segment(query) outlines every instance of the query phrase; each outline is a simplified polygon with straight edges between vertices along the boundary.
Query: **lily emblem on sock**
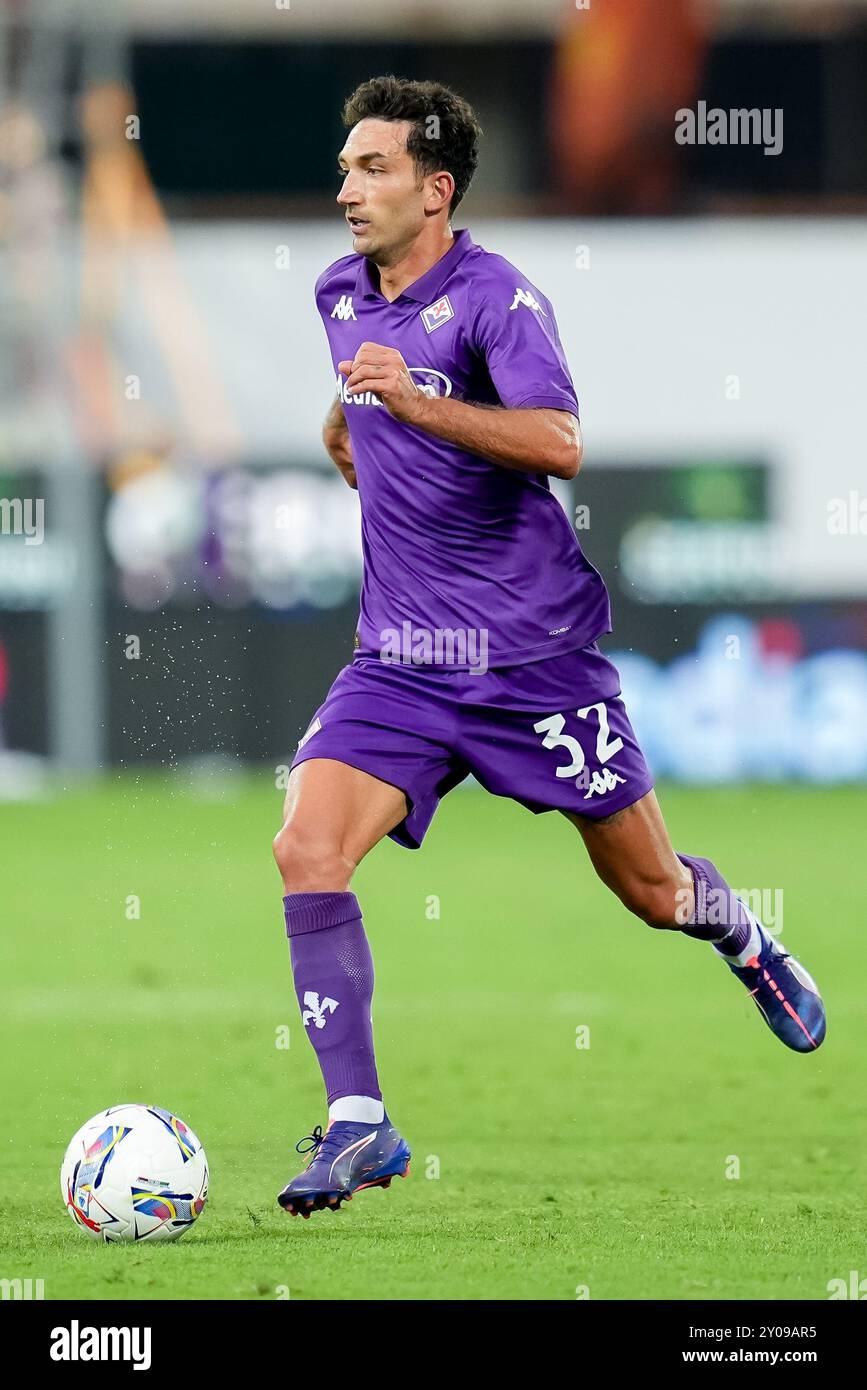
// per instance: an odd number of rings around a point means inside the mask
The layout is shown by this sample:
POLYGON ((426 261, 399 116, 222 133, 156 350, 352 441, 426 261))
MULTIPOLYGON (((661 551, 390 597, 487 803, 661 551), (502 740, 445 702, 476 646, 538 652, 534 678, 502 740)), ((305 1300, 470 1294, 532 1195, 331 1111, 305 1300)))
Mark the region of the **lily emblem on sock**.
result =
POLYGON ((307 1007, 302 1011, 302 1021, 306 1028, 312 1020, 317 1029, 324 1028, 327 1021, 326 1012, 333 1014, 340 1002, 327 996, 320 1002, 319 992, 307 991, 304 995, 304 1003, 307 1007))

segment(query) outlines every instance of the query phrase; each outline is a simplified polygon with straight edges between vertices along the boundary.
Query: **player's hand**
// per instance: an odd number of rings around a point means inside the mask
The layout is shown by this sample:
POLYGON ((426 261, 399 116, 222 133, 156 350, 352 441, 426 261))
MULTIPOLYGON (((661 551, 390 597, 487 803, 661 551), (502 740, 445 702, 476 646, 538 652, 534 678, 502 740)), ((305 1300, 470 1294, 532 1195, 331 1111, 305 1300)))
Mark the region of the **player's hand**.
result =
POLYGON ((364 342, 360 346, 353 361, 345 360, 338 364, 338 371, 347 377, 346 388, 350 393, 360 393, 368 390, 377 394, 393 418, 413 424, 425 399, 425 394, 413 382, 405 362, 399 351, 370 342, 364 342))

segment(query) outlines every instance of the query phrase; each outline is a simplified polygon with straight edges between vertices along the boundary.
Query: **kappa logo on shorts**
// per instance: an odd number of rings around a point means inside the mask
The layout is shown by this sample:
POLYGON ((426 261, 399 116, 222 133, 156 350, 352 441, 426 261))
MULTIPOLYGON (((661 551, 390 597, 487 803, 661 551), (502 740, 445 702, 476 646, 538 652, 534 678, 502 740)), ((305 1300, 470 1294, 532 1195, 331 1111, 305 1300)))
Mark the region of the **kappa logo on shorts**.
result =
POLYGON ((300 740, 297 746, 297 752, 308 742, 310 738, 322 728, 320 718, 316 718, 300 740))
POLYGON ((627 779, 615 773, 610 768, 605 768, 601 771, 594 770, 591 775, 585 767, 576 779, 576 787, 588 786, 583 799, 587 799, 594 795, 603 795, 612 790, 619 784, 625 784, 627 779))
POLYGON ((444 324, 455 316, 448 296, 444 295, 437 301, 421 311, 423 323, 428 334, 444 324))

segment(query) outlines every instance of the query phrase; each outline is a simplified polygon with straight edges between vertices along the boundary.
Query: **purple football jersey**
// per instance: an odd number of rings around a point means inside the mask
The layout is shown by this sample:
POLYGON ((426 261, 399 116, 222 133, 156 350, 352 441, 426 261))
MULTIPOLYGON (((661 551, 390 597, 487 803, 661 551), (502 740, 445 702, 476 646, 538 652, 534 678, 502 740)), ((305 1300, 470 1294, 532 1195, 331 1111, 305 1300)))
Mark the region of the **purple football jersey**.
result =
MULTIPOLYGON (((393 418, 373 392, 351 395, 337 373, 337 387, 349 429, 361 507, 364 570, 358 637, 360 652, 379 655, 400 635, 401 649, 423 653, 400 659, 461 669, 478 663, 478 651, 462 662, 460 646, 436 634, 466 633, 485 645, 487 667, 520 665, 584 646, 611 629, 609 598, 600 575, 584 556, 568 517, 543 476, 507 469, 393 418), (414 635, 435 634, 431 644, 415 643, 414 635)), ((378 270, 365 256, 351 254, 335 262, 316 281, 316 302, 325 325, 335 369, 367 340, 400 351, 415 383, 428 394, 505 407, 554 408, 578 414, 578 405, 550 301, 503 257, 486 251, 461 229, 448 253, 390 303, 380 294, 378 270)))

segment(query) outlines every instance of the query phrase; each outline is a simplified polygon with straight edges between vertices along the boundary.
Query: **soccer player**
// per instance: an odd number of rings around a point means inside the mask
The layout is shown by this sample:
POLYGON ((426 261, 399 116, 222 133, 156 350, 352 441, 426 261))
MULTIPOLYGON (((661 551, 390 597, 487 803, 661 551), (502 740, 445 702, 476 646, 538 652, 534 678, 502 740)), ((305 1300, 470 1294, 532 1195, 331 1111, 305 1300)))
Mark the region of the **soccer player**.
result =
POLYGON ((647 925, 710 943, 751 995, 774 1035, 795 1051, 815 1051, 825 1036, 824 1006, 811 976, 776 943, 709 859, 674 852, 620 693, 618 672, 596 644, 611 628, 608 595, 547 479, 574 479, 583 457, 578 404, 549 299, 520 270, 451 226, 477 165, 479 126, 467 102, 441 84, 384 77, 364 82, 347 101, 338 198, 354 249, 321 273, 314 290, 333 358, 338 390, 322 433, 329 455, 360 499, 364 571, 356 651, 317 710, 292 763, 282 828, 275 839, 295 989, 326 1086, 329 1124, 307 1138, 308 1166, 278 1194, 284 1210, 305 1216, 407 1172, 411 1151, 385 1112, 375 1064, 371 1014, 373 967, 358 900, 349 886, 358 862, 385 836, 418 849, 441 798, 470 773, 491 793, 512 798, 536 813, 558 809, 577 828, 599 877, 647 925))

